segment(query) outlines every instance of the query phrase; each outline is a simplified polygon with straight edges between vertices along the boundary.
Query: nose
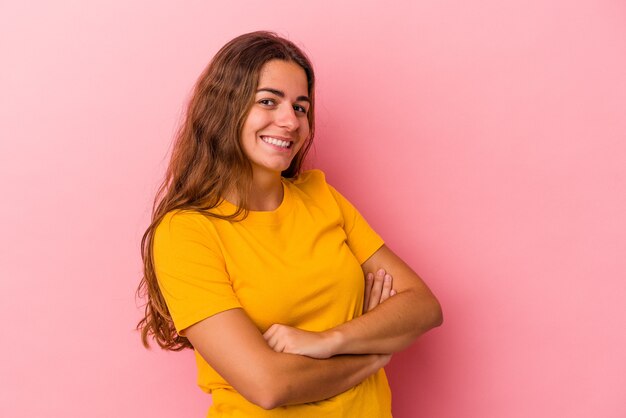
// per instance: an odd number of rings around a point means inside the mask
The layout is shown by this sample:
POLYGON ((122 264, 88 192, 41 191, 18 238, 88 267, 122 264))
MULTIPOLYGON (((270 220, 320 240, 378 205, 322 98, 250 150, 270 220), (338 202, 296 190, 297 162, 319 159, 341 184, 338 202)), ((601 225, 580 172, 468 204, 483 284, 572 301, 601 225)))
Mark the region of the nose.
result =
POLYGON ((290 131, 294 131, 299 128, 300 122, 292 106, 286 103, 277 110, 276 120, 276 124, 290 131))

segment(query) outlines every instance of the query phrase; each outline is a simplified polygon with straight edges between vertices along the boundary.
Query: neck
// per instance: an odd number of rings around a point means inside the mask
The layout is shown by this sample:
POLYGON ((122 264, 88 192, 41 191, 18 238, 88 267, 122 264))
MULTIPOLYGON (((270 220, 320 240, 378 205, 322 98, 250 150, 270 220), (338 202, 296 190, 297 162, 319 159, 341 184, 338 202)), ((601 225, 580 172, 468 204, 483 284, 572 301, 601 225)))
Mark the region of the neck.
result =
MULTIPOLYGON (((248 195, 247 204, 247 209, 253 211, 272 211, 278 208, 282 202, 284 192, 282 183, 280 173, 260 173, 254 172, 251 188, 248 195)), ((235 191, 231 191, 224 197, 231 202, 238 202, 237 196, 235 191)))
POLYGON ((284 192, 280 174, 276 175, 271 175, 260 176, 255 174, 253 177, 252 188, 248 197, 248 209, 255 211, 271 211, 277 209, 282 202, 284 192))

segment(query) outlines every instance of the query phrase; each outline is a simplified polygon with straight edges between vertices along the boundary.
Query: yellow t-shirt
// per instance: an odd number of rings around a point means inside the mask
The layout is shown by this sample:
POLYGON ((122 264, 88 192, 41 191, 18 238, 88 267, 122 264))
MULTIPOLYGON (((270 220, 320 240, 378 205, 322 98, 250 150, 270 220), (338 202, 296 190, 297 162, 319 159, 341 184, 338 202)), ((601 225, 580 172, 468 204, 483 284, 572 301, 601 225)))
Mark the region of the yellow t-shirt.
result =
MULTIPOLYGON (((203 215, 194 211, 175 211, 167 214, 156 230, 154 241, 154 261, 159 284, 178 332, 212 315, 233 308, 242 308, 262 333, 275 322, 311 331, 323 331, 348 321, 362 314, 364 279, 361 264, 382 246, 383 242, 351 204, 325 181, 324 174, 318 170, 303 172, 296 180, 283 179, 284 199, 275 211, 261 212, 251 211, 243 221, 231 222, 203 215)), ((237 392, 196 352, 199 386, 214 397, 208 417, 368 417, 391 417, 391 396, 385 373, 381 370, 350 390, 324 401, 277 408, 267 411, 249 402, 237 392)), ((233 213, 236 207, 224 200, 214 211, 223 214, 233 213)))

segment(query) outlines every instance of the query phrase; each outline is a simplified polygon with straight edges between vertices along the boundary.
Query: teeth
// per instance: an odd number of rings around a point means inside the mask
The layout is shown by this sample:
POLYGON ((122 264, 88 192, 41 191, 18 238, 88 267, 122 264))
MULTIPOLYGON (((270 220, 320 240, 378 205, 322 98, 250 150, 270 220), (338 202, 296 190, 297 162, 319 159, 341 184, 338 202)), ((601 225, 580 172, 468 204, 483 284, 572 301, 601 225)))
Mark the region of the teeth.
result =
POLYGON ((290 146, 291 142, 282 140, 276 138, 270 137, 261 137, 264 142, 268 143, 285 148, 287 148, 290 146))

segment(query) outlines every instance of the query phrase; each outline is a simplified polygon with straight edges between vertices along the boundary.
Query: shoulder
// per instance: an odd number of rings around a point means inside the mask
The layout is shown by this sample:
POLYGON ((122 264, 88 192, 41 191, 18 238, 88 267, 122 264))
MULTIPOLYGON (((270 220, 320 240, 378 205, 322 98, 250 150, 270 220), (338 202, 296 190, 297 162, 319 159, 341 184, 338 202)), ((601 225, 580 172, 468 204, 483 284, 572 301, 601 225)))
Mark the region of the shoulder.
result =
POLYGON ((300 186, 315 185, 322 184, 326 184, 326 178, 324 172, 318 169, 313 169, 304 171, 295 178, 290 181, 295 185, 300 186))
POLYGON ((183 229, 196 227, 197 228, 201 227, 206 221, 206 217, 197 211, 189 210, 183 210, 179 209, 171 211, 164 215, 164 216, 157 226, 157 231, 176 229, 183 229))
POLYGON ((303 171, 297 178, 287 180, 289 187, 301 196, 306 196, 317 201, 324 201, 331 197, 332 197, 331 186, 327 183, 325 174, 320 169, 316 169, 312 170, 303 171))
POLYGON ((347 199, 331 185, 326 180, 324 172, 318 169, 305 171, 296 178, 292 180, 293 185, 303 190, 308 194, 326 196, 332 198, 333 203, 336 203, 340 205, 347 199))
POLYGON ((157 226, 154 233, 155 244, 178 243, 188 241, 205 242, 210 241, 215 232, 215 228, 212 222, 212 218, 194 210, 179 210, 169 211, 162 219, 157 226))

